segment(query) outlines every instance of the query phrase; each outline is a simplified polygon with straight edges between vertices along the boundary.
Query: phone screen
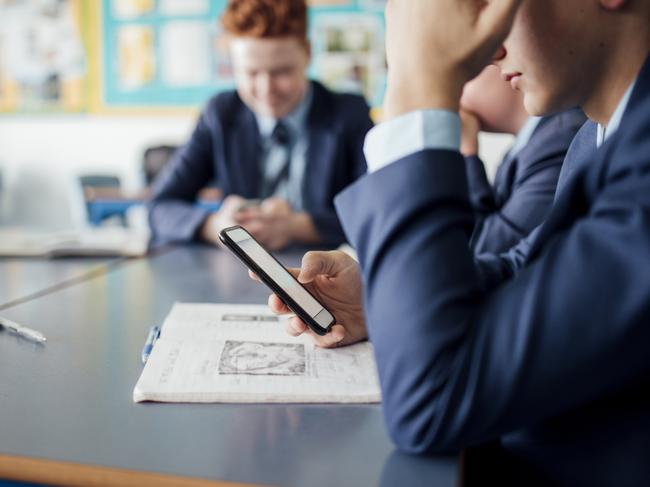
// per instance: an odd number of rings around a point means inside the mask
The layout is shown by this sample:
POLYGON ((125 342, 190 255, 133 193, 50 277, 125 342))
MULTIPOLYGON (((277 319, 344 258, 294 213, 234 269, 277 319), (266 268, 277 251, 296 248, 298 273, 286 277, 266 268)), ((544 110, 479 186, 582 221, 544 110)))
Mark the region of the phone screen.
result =
MULTIPOLYGON (((334 317, 270 254, 244 229, 240 227, 234 227, 223 231, 234 245, 254 263, 302 309, 315 323, 306 322, 313 327, 317 324, 322 330, 314 330, 323 334, 334 321, 334 317)), ((298 314, 298 310, 293 310, 298 314)), ((304 316, 299 316, 304 320, 304 316)))

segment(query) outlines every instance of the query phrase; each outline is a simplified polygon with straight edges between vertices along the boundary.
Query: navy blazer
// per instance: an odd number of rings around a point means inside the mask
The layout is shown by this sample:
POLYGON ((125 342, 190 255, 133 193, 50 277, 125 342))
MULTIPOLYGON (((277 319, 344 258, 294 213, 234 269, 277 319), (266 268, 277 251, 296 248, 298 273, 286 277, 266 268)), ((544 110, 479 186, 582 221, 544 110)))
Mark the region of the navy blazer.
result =
POLYGON ((476 254, 487 252, 500 253, 508 250, 543 222, 552 205, 559 175, 565 155, 574 137, 587 118, 578 108, 542 118, 539 122, 527 144, 513 157, 506 156, 498 168, 493 186, 489 184, 483 161, 477 156, 465 157, 471 203, 476 213, 476 224, 469 244, 476 254))
MULTIPOLYGON (((196 238, 198 231, 209 212, 194 205, 198 192, 211 182, 223 191, 224 196, 235 194, 247 198, 259 198, 262 178, 261 155, 261 138, 254 113, 245 105, 235 91, 218 94, 208 102, 188 143, 179 150, 155 182, 149 206, 149 218, 154 238, 157 242, 188 241, 196 238)), ((336 194, 366 172, 366 164, 363 152, 363 143, 366 133, 372 126, 368 106, 361 96, 346 94, 336 94, 313 81, 313 99, 307 116, 308 144, 303 190, 304 210, 309 213, 324 244, 336 245, 344 242, 344 236, 334 209, 333 199, 336 194)))
MULTIPOLYGON (((518 271, 522 269, 527 259, 533 244, 543 224, 542 223, 516 244, 505 252, 499 253, 484 252, 475 256, 484 289, 491 289, 502 281, 513 277, 518 271)), ((577 133, 568 150, 558 178, 554 202, 561 195, 571 175, 583 165, 589 162, 596 147, 597 124, 588 119, 577 133)))
POLYGON ((541 226, 522 270, 490 291, 481 286, 478 268, 466 243, 474 226, 463 157, 455 150, 425 150, 406 157, 359 180, 337 198, 337 207, 347 235, 357 250, 365 283, 365 307, 370 337, 374 345, 382 391, 384 415, 391 436, 399 447, 410 452, 444 452, 495 442, 505 457, 513 460, 513 484, 530 485, 532 479, 565 485, 650 485, 650 407, 650 267, 650 58, 640 73, 618 131, 569 177, 545 223, 541 226))

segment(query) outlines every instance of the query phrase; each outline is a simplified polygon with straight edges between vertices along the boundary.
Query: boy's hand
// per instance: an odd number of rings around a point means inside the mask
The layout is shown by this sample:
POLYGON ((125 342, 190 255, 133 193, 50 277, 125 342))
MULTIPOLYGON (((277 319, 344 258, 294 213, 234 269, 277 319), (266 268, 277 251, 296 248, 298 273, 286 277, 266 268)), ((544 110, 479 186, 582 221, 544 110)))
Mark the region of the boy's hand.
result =
MULTIPOLYGON (((296 336, 306 333, 312 337, 316 345, 323 347, 333 347, 350 344, 367 339, 362 300, 362 284, 360 272, 357 262, 346 254, 339 251, 329 252, 308 252, 303 258, 301 269, 292 269, 288 270, 335 316, 337 322, 326 336, 320 336, 311 331, 303 321, 295 316, 288 321, 286 330, 291 335, 296 336)), ((283 314, 292 313, 276 294, 269 296, 269 307, 277 314, 283 314)), ((251 273, 251 278, 258 279, 255 275, 251 273)))

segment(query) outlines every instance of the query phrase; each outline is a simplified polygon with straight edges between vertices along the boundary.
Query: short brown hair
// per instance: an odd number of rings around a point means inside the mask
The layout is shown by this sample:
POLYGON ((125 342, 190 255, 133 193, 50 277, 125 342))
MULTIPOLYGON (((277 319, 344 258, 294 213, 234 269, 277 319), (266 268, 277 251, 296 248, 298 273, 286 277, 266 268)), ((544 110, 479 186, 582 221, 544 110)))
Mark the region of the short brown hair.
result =
POLYGON ((236 36, 246 36, 260 38, 295 37, 307 39, 307 9, 305 0, 229 0, 227 7, 222 17, 222 24, 227 32, 236 36))

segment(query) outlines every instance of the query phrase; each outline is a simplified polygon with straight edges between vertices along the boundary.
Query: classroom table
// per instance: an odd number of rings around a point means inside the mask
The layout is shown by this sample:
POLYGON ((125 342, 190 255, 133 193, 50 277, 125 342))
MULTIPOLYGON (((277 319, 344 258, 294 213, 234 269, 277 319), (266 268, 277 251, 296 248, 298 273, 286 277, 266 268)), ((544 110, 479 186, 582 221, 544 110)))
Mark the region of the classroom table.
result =
MULTIPOLYGON (((456 457, 413 457, 396 452, 385 432, 380 405, 186 404, 132 403, 132 391, 142 369, 139 355, 150 325, 162 321, 175 301, 198 302, 265 303, 268 293, 263 286, 250 280, 241 264, 226 251, 206 246, 187 246, 148 258, 129 261, 110 271, 4 310, 3 314, 16 321, 28 323, 49 337, 45 347, 0 332, 0 478, 55 485, 215 485, 228 486, 246 484, 288 486, 450 486, 458 483, 458 461, 456 457)), ((298 253, 279 256, 284 263, 298 263, 298 253)))
POLYGON ((111 258, 61 258, 53 259, 31 258, 16 258, 0 257, 0 310, 51 292, 59 288, 77 283, 101 273, 106 272, 110 267, 118 264, 121 259, 111 258))

